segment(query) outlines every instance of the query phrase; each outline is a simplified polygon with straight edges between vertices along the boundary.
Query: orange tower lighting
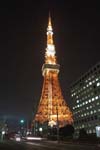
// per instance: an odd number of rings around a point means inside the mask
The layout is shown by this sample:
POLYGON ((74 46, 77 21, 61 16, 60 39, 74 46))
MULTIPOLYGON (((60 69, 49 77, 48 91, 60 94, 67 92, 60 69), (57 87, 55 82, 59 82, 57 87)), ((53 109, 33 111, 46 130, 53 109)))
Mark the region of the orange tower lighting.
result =
POLYGON ((47 30, 47 45, 45 55, 45 62, 42 67, 42 72, 44 79, 42 92, 40 100, 38 107, 37 112, 35 116, 34 120, 39 122, 42 123, 48 122, 48 125, 52 126, 57 124, 59 121, 59 126, 63 126, 67 124, 71 124, 73 123, 72 114, 62 95, 62 94, 58 78, 58 76, 60 65, 58 64, 57 63, 55 47, 53 39, 53 31, 51 22, 51 18, 49 14, 49 18, 47 30))

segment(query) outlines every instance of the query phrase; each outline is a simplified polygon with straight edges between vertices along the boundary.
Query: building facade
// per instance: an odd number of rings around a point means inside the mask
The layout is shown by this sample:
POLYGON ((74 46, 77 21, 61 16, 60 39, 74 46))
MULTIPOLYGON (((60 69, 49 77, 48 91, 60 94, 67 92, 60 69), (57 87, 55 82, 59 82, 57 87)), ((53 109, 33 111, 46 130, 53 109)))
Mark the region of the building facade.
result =
POLYGON ((96 126, 100 126, 100 62, 94 66, 87 72, 83 75, 75 82, 72 84, 71 89, 72 108, 73 114, 74 123, 74 127, 77 135, 78 134, 79 134, 80 129, 84 128, 86 130, 87 134, 95 134, 96 132, 96 126))

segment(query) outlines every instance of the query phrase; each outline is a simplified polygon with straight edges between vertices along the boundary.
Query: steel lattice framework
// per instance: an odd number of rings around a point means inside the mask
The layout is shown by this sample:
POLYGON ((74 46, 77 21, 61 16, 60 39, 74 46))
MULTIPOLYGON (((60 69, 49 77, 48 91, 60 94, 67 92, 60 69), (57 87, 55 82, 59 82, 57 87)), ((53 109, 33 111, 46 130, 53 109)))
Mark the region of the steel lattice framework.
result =
POLYGON ((53 31, 52 29, 51 18, 49 14, 49 20, 47 30, 47 46, 45 54, 45 64, 43 64, 42 71, 44 78, 43 87, 40 101, 38 107, 37 112, 35 116, 35 121, 37 121, 41 123, 48 122, 48 125, 52 126, 57 124, 57 121, 59 121, 59 125, 62 126, 67 125, 65 124, 70 124, 73 122, 72 115, 72 114, 62 95, 61 89, 60 86, 58 77, 59 69, 59 64, 57 64, 56 55, 55 57, 56 52, 55 50, 55 46, 53 42, 53 31))

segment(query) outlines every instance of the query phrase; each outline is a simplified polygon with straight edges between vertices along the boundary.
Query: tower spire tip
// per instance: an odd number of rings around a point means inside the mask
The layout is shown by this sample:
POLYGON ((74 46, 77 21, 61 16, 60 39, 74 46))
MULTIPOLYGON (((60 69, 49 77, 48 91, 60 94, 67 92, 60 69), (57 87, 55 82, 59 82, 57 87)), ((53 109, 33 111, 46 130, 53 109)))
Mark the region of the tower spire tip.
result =
POLYGON ((51 26, 51 19, 50 10, 49 12, 49 20, 48 25, 51 26))

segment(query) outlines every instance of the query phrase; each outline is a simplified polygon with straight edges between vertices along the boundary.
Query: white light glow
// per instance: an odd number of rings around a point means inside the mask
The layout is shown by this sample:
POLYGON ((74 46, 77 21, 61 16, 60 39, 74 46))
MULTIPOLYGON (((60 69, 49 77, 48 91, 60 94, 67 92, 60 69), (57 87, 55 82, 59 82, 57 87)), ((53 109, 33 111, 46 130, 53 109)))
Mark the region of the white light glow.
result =
POLYGON ((56 122, 52 120, 50 121, 49 121, 48 125, 52 127, 57 124, 56 123, 56 122))
POLYGON ((2 131, 2 135, 6 134, 5 133, 5 131, 2 131))
POLYGON ((89 100, 89 104, 91 101, 92 100, 89 100))
POLYGON ((49 25, 47 30, 49 31, 52 31, 52 27, 50 26, 49 25))
POLYGON ((20 137, 16 137, 15 141, 16 140, 17 141, 21 141, 21 138, 20 137))
POLYGON ((47 34, 48 35, 49 34, 53 35, 53 32, 52 31, 48 31, 47 34))
POLYGON ((39 130, 41 132, 44 130, 40 127, 39 130))
POLYGON ((55 54, 55 49, 54 45, 52 45, 48 44, 47 47, 46 52, 47 56, 51 56, 49 55, 54 56, 55 54))
POLYGON ((98 81, 98 78, 96 78, 96 81, 98 81))
POLYGON ((100 86, 100 83, 98 81, 97 86, 100 86))
POLYGON ((79 103, 79 100, 77 100, 77 103, 79 103))
POLYGON ((100 126, 96 126, 96 133, 97 137, 100 137, 100 126))
POLYGON ((92 85, 92 82, 89 82, 89 85, 92 85))
POLYGON ((98 96, 96 96, 95 99, 98 99, 98 96))
POLYGON ((43 138, 37 137, 26 137, 27 140, 41 140, 43 138))

